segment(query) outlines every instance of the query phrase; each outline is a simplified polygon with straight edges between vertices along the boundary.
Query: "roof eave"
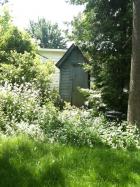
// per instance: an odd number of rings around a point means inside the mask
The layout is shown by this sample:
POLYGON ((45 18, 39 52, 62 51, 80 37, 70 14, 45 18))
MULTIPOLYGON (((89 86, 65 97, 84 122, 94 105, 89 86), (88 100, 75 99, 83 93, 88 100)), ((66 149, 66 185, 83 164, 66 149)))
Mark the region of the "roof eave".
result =
POLYGON ((72 51, 75 47, 76 47, 73 43, 68 50, 67 50, 63 56, 56 64, 56 65, 59 69, 61 65, 71 53, 72 51))

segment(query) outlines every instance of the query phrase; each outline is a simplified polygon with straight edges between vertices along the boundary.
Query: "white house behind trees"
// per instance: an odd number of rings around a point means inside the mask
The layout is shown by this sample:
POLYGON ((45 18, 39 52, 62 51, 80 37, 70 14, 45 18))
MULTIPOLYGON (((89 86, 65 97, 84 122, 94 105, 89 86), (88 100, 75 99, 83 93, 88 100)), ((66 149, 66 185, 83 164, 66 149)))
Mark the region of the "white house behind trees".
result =
MULTIPOLYGON (((49 49, 39 48, 38 51, 38 53, 43 63, 44 62, 54 62, 55 65, 59 60, 60 60, 67 50, 65 49, 49 49)), ((59 82, 60 76, 60 72, 59 67, 58 69, 56 66, 55 71, 52 82, 52 87, 56 87, 54 88, 59 89, 59 82)))

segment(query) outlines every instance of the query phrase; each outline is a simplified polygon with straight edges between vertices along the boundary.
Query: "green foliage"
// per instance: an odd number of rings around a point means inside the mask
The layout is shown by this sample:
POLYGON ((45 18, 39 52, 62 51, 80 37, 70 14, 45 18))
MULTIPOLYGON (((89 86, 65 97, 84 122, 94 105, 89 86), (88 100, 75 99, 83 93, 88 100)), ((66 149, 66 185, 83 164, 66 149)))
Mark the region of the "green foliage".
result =
POLYGON ((8 11, 5 7, 2 13, 3 13, 0 17, 0 68, 0 83, 3 84, 7 81, 13 84, 16 83, 21 84, 24 82, 28 82, 34 78, 36 69, 35 71, 36 66, 35 63, 36 59, 35 54, 35 49, 36 47, 27 33, 19 31, 18 28, 13 25, 8 11))
POLYGON ((7 7, 8 6, 2 6, 1 8, 0 23, 0 30, 1 32, 0 33, 1 37, 4 33, 6 31, 11 27, 12 23, 11 17, 9 13, 9 11, 7 7))
POLYGON ((48 63, 46 64, 42 64, 38 57, 37 57, 35 53, 36 47, 32 40, 26 32, 22 32, 18 30, 18 28, 13 25, 11 19, 11 18, 7 9, 4 9, 3 14, 0 18, 0 29, 1 31, 0 36, 1 34, 0 41, 0 84, 3 85, 6 83, 9 83, 13 85, 16 83, 17 87, 23 84, 30 83, 37 89, 40 90, 40 99, 43 103, 47 101, 49 97, 49 93, 51 92, 50 87, 51 79, 51 75, 54 71, 54 69, 53 64, 48 63))
POLYGON ((15 50, 19 53, 24 53, 25 51, 29 52, 33 51, 34 48, 31 42, 31 38, 27 35, 27 33, 22 32, 17 29, 17 28, 13 26, 14 27, 10 27, 5 33, 4 31, 4 35, 1 36, 0 41, 0 50, 3 51, 10 52, 11 50, 15 50))
POLYGON ((40 98, 42 101, 42 103, 44 103, 51 100, 55 100, 56 99, 54 95, 55 92, 54 91, 52 87, 51 89, 52 76, 55 70, 55 69, 54 65, 55 66, 52 62, 49 62, 42 64, 39 60, 36 67, 36 78, 35 76, 34 82, 36 86, 37 89, 40 90, 40 98))
POLYGON ((0 145, 0 178, 3 180, 0 180, 0 186, 2 187, 15 186, 19 187, 24 186, 24 187, 31 186, 37 187, 41 186, 52 187, 67 187, 65 186, 73 187, 77 186, 81 187, 90 186, 88 187, 99 186, 130 186, 132 187, 139 186, 140 178, 140 170, 139 166, 140 162, 140 151, 129 151, 115 150, 109 149, 105 147, 96 147, 93 149, 83 147, 81 148, 77 148, 70 146, 65 146, 53 144, 51 145, 46 142, 41 142, 35 141, 25 136, 21 136, 19 137, 1 138, 0 145))
POLYGON ((89 1, 87 0, 66 0, 66 2, 69 2, 73 4, 80 5, 84 4, 85 3, 89 1))
POLYGON ((101 96, 101 90, 100 92, 98 88, 96 91, 96 87, 94 85, 89 89, 80 89, 80 91, 85 98, 85 106, 86 106, 90 109, 92 109, 92 114, 93 112, 94 116, 100 116, 102 112, 103 115, 106 106, 103 101, 103 100, 101 96))
POLYGON ((102 95, 103 101, 107 105, 107 109, 112 110, 118 110, 126 113, 127 109, 128 92, 129 84, 129 78, 131 55, 131 46, 132 24, 132 10, 131 1, 123 0, 112 0, 108 1, 104 0, 100 1, 94 0, 95 1, 87 0, 83 1, 79 0, 70 0, 70 2, 78 4, 82 3, 86 5, 84 13, 79 16, 72 22, 73 28, 72 35, 72 39, 90 56, 91 62, 93 66, 93 75, 95 79, 95 83, 97 88, 102 91, 102 95))
POLYGON ((45 115, 48 116, 48 120, 49 122, 49 116, 51 114, 51 110, 49 111, 49 115, 46 114, 48 113, 47 106, 50 101, 54 103, 56 102, 58 95, 50 86, 52 76, 51 76, 54 71, 54 65, 51 63, 42 64, 38 57, 36 56, 35 51, 35 46, 28 34, 20 31, 12 24, 10 15, 7 10, 4 10, 3 14, 0 18, 0 27, 1 31, 0 58, 0 117, 1 115, 0 126, 1 132, 5 134, 10 135, 18 133, 23 133, 28 134, 34 138, 38 137, 43 139, 44 135, 40 127, 42 120, 45 120, 45 115))
POLYGON ((59 28, 57 24, 52 24, 49 22, 45 22, 47 21, 43 18, 39 18, 37 22, 31 21, 30 20, 30 25, 28 29, 28 31, 31 35, 34 38, 38 41, 40 42, 40 47, 45 48, 50 48, 61 49, 66 48, 66 42, 63 37, 62 35, 62 31, 59 28))
POLYGON ((135 126, 131 126, 125 123, 119 124, 115 122, 109 122, 102 116, 95 117, 95 111, 75 108, 70 107, 64 109, 60 111, 59 108, 55 107, 51 92, 48 95, 50 94, 50 99, 48 96, 44 103, 41 96, 42 91, 37 88, 35 84, 27 83, 29 84, 16 85, 17 84, 12 85, 6 84, 0 88, 0 114, 1 118, 0 125, 1 133, 8 135, 10 135, 22 133, 27 134, 36 139, 37 138, 42 139, 46 138, 51 142, 60 142, 66 144, 70 144, 80 146, 84 146, 93 147, 97 145, 104 145, 115 148, 130 148, 134 147, 139 148, 140 146, 140 142, 139 131, 135 126))
POLYGON ((22 85, 19 87, 16 85, 13 86, 8 84, 4 86, 6 87, 1 87, 0 94, 0 105, 1 111, 3 111, 8 118, 11 123, 13 119, 16 122, 25 121, 29 121, 29 122, 33 121, 36 117, 38 113, 39 103, 39 96, 38 92, 34 90, 34 92, 30 84, 24 85, 22 85))
MULTIPOLYGON (((9 15, 4 13, 4 17, 1 17, 1 30, 3 34, 1 38, 0 50, 0 136, 7 138, 1 139, 0 152, 0 165, 2 169, 0 172, 0 177, 4 179, 0 181, 0 186, 9 186, 9 180, 11 178, 10 185, 17 186, 69 186, 84 185, 85 177, 89 179, 85 181, 85 186, 95 184, 111 185, 116 183, 118 185, 123 184, 133 184, 132 179, 137 183, 138 177, 131 177, 127 174, 121 174, 118 178, 117 172, 119 168, 114 172, 117 176, 112 175, 112 167, 105 175, 103 169, 99 167, 100 163, 98 159, 101 153, 101 159, 105 161, 100 165, 106 165, 106 159, 110 158, 110 152, 113 156, 115 151, 106 147, 125 149, 130 149, 134 151, 134 148, 140 149, 140 139, 138 129, 134 126, 130 126, 124 122, 120 124, 109 122, 102 116, 95 114, 95 110, 88 110, 75 108, 69 106, 60 111, 55 105, 57 103, 58 95, 50 86, 51 80, 51 75, 54 70, 52 63, 42 64, 35 54, 34 46, 26 34, 21 32, 11 24, 9 15), (90 166, 93 158, 95 159, 93 170, 87 168, 87 164, 88 160, 85 160, 86 166, 83 168, 82 156, 87 157, 89 150, 94 153, 90 159, 90 166), (68 146, 68 148, 63 145, 62 149, 56 146, 46 145, 45 139, 49 143, 54 143, 58 142, 68 146), (78 163, 80 169, 79 176, 73 174, 73 176, 68 173, 78 173, 74 163, 78 163), (87 148, 86 155, 78 151, 83 149, 85 154, 85 146, 95 149, 87 148), (68 145, 77 146, 77 151, 73 148, 69 147, 68 145), (26 137, 14 137, 25 133, 26 137), (98 150, 97 146, 104 148, 106 151, 98 150), (97 177, 91 177, 91 172, 97 177), (66 153, 66 161, 63 159, 66 153), (34 140, 27 138, 31 136, 34 140), (74 176, 78 182, 73 180, 74 176)), ((107 77, 108 68, 112 68, 107 64, 101 63, 101 67, 96 66, 95 73, 99 70, 100 74, 96 78, 97 87, 102 91, 100 83, 99 78, 103 77, 107 77)), ((96 97, 94 92, 91 104, 97 108, 99 104, 103 104, 102 99, 96 97)), ((112 64, 117 61, 116 56, 107 57, 112 64)), ((132 174, 132 170, 127 167, 127 171, 132 174)), ((90 93, 85 93, 87 97, 91 97, 90 93)), ((118 167, 118 158, 116 155, 117 165, 118 167)), ((131 160, 124 156, 127 161, 131 160)), ((89 70, 90 66, 85 68, 89 70)), ((110 163, 114 163, 114 159, 110 163)), ((134 170, 134 164, 132 164, 134 170)), ((105 84, 103 88, 105 89, 105 84)))
POLYGON ((25 52, 24 54, 18 53, 15 51, 10 51, 6 60, 6 62, 0 64, 0 73, 1 71, 0 78, 0 82, 3 83, 7 81, 8 82, 12 83, 12 84, 16 83, 21 84, 25 82, 29 82, 33 81, 33 80, 36 76, 36 59, 29 53, 25 52))
POLYGON ((24 31, 20 31, 17 27, 12 24, 11 16, 10 15, 7 9, 8 8, 4 8, 2 13, 3 13, 0 17, 0 52, 1 50, 0 57, 1 57, 0 62, 2 62, 6 60, 4 55, 7 55, 8 57, 8 53, 15 50, 16 52, 21 53, 27 52, 34 53, 36 48, 35 44, 33 44, 32 40, 29 35, 25 32, 24 31))
MULTIPOLYGON (((115 148, 130 148, 135 147, 139 148, 140 144, 139 130, 135 126, 131 126, 129 125, 125 122, 121 124, 118 124, 114 122, 107 122, 107 121, 103 116, 95 117, 94 116, 92 112, 75 108, 71 108, 71 107, 58 114, 58 117, 57 122, 51 124, 50 123, 48 136, 49 136, 51 141, 57 141, 65 144, 69 144, 81 146, 86 146, 93 147, 97 145, 104 145, 115 148)), ((46 128, 48 127, 46 123, 46 128)))
POLYGON ((135 126, 131 126, 125 123, 119 124, 113 122, 109 122, 102 116, 95 117, 95 112, 89 110, 67 107, 63 110, 60 110, 54 106, 52 98, 48 98, 46 102, 43 103, 40 94, 41 91, 31 84, 27 83, 29 84, 24 84, 19 87, 18 85, 10 85, 8 84, 3 87, 1 85, 0 94, 0 114, 1 118, 0 125, 0 131, 1 133, 9 136, 10 135, 22 133, 23 134, 27 134, 35 139, 45 139, 47 138, 49 142, 60 142, 64 144, 69 144, 73 145, 82 146, 94 147, 98 145, 104 145, 115 148, 140 148, 140 142, 139 131, 135 126))
POLYGON ((41 99, 43 103, 46 102, 46 101, 54 98, 54 99, 56 98, 52 96, 55 94, 50 94, 54 92, 53 91, 50 87, 52 74, 54 71, 54 65, 51 63, 42 64, 40 60, 38 58, 31 54, 26 52, 24 54, 18 53, 15 51, 11 51, 8 56, 7 59, 6 63, 1 63, 0 66, 0 81, 1 85, 4 85, 6 82, 12 84, 12 85, 16 84, 20 86, 21 84, 26 85, 26 83, 29 83, 33 85, 33 87, 34 87, 40 91, 40 101, 41 99))
POLYGON ((42 97, 42 90, 37 87, 35 83, 31 83, 21 84, 20 86, 17 84, 9 84, 5 83, 5 85, 0 87, 0 114, 1 118, 0 123, 0 133, 8 135, 19 134, 19 133, 26 134, 34 138, 43 139, 47 137, 49 137, 49 133, 48 129, 51 128, 51 131, 54 125, 56 128, 56 122, 59 120, 57 119, 59 112, 58 114, 58 109, 54 106, 55 100, 56 99, 51 92, 50 90, 48 95, 47 93, 47 97, 42 97))

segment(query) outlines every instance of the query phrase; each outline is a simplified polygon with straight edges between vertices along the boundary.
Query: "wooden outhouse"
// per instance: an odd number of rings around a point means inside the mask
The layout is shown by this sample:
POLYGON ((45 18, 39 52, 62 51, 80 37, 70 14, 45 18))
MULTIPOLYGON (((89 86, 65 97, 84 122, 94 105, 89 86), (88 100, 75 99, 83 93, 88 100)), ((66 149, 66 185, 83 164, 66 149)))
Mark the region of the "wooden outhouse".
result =
POLYGON ((84 57, 81 51, 78 47, 73 44, 67 51, 62 58, 58 61, 56 65, 60 70, 60 74, 59 89, 61 98, 66 101, 71 103, 71 105, 80 106, 82 106, 84 103, 84 98, 81 93, 80 93, 78 88, 89 88, 89 73, 84 70, 83 65, 86 63, 88 63, 87 59, 84 57))

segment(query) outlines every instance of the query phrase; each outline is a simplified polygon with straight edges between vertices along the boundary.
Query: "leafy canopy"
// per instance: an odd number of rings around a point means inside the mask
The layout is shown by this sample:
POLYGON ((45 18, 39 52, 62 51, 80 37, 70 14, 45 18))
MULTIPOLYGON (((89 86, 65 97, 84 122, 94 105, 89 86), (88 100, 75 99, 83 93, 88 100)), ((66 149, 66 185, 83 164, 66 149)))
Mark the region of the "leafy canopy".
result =
POLYGON ((32 38, 29 35, 29 34, 24 31, 20 31, 17 27, 13 25, 11 18, 7 9, 5 7, 0 18, 0 71, 0 86, 3 85, 8 82, 9 83, 13 85, 23 85, 27 83, 29 83, 37 89, 40 90, 40 101, 41 99, 43 103, 44 102, 48 99, 48 92, 50 92, 51 75, 53 72, 54 68, 53 64, 48 63, 46 64, 42 64, 39 58, 37 57, 36 52, 36 46, 33 42, 32 38))
POLYGON ((77 4, 85 4, 85 11, 79 16, 72 21, 73 30, 72 32, 71 39, 75 41, 88 55, 91 61, 93 68, 93 75, 95 79, 95 84, 97 88, 101 90, 103 99, 108 109, 118 110, 126 113, 127 108, 127 104, 129 81, 129 75, 131 56, 131 46, 132 24, 132 14, 131 1, 129 0, 94 0, 69 0, 69 2, 77 4))
POLYGON ((17 27, 13 25, 12 20, 7 7, 5 6, 3 6, 3 7, 0 18, 0 63, 4 63, 7 62, 10 57, 12 51, 17 51, 15 52, 25 54, 23 53, 27 52, 33 55, 34 54, 35 56, 36 46, 32 41, 31 37, 26 32, 22 31, 20 31, 17 27))
POLYGON ((29 26, 28 31, 31 35, 34 38, 40 42, 40 47, 45 48, 63 48, 61 49, 66 48, 66 41, 65 41, 61 31, 58 26, 58 24, 51 24, 51 22, 47 22, 44 18, 39 18, 37 22, 34 21, 30 21, 30 25, 29 26))

